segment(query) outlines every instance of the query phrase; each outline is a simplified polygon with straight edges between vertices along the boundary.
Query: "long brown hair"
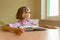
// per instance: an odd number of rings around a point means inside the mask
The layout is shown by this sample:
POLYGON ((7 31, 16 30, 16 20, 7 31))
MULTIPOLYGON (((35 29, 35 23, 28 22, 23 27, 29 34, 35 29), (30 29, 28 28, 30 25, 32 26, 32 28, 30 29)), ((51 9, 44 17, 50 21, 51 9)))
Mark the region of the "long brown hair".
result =
POLYGON ((16 19, 23 19, 22 14, 25 12, 26 13, 30 11, 31 10, 27 7, 23 6, 24 7, 20 7, 17 12, 16 17, 16 19))

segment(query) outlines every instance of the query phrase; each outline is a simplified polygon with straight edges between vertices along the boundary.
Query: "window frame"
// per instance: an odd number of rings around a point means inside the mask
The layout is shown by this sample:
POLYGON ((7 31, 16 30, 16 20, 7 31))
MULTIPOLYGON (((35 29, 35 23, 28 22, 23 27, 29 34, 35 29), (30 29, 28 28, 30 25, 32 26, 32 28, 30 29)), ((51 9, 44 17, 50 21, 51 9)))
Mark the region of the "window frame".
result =
MULTIPOLYGON (((59 5, 59 16, 47 16, 47 0, 41 0, 41 19, 44 19, 44 20, 60 20, 60 5, 59 5), (43 9, 42 5, 44 5, 44 8, 46 9, 42 10, 43 9), (44 4, 42 4, 43 1, 44 1, 44 4)), ((59 1, 60 2, 60 0, 59 1)), ((59 3, 60 4, 60 3, 59 3)))

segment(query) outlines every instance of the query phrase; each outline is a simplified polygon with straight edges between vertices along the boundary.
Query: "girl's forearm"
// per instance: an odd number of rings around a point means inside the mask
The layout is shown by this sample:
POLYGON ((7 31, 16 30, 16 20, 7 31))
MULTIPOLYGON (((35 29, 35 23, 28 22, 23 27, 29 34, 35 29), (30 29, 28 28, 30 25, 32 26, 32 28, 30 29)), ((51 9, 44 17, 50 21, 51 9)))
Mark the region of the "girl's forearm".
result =
POLYGON ((13 32, 18 35, 22 35, 20 34, 23 33, 23 29, 17 28, 13 28, 9 26, 5 26, 7 25, 3 26, 2 25, 2 30, 6 31, 13 32))
POLYGON ((42 25, 40 26, 45 28, 52 29, 56 29, 56 27, 55 26, 47 25, 42 25))

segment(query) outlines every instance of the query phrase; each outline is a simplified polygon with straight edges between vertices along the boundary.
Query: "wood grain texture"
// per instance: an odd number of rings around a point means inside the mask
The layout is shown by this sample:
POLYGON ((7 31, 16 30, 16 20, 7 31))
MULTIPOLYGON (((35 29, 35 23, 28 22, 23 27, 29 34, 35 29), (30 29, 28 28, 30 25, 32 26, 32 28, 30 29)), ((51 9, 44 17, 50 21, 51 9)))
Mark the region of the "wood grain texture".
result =
POLYGON ((46 38, 46 32, 44 31, 37 31, 29 32, 25 32, 21 35, 15 35, 15 34, 10 32, 0 31, 0 40, 45 40, 46 38))

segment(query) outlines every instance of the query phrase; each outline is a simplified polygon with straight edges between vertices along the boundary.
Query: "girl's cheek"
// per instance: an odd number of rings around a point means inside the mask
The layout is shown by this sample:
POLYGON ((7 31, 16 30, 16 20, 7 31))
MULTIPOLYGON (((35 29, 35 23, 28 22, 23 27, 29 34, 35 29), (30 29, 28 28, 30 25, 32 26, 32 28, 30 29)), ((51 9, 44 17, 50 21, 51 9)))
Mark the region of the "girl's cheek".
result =
POLYGON ((30 18, 30 15, 26 15, 26 18, 30 18))
POLYGON ((22 17, 25 18, 27 16, 23 14, 22 17))

